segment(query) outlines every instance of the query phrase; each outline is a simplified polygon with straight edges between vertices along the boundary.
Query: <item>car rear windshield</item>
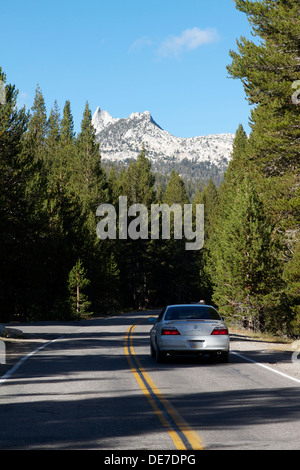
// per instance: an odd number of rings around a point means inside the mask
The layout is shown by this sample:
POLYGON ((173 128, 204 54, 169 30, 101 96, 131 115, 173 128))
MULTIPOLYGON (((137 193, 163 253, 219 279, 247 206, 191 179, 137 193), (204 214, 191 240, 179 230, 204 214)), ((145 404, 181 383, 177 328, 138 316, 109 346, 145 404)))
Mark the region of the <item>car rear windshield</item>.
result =
POLYGON ((167 311, 165 316, 165 320, 169 321, 170 320, 188 320, 192 319, 215 320, 220 320, 221 318, 217 311, 213 307, 205 306, 175 306, 173 307, 169 307, 167 311))

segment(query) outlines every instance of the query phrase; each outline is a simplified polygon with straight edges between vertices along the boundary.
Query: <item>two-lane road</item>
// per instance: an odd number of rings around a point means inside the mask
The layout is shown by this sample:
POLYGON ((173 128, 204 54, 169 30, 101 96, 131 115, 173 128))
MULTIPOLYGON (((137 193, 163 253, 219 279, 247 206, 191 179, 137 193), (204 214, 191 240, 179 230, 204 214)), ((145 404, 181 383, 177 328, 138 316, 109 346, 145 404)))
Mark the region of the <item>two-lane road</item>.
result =
POLYGON ((49 342, 36 345, 37 350, 9 375, 1 378, 0 385, 0 449, 98 449, 127 450, 234 449, 300 449, 300 383, 249 361, 241 356, 231 353, 229 364, 213 364, 205 360, 170 358, 164 364, 158 364, 149 356, 149 333, 151 326, 147 321, 148 313, 133 313, 105 319, 93 319, 79 324, 24 325, 20 327, 27 336, 37 337, 42 334, 49 342))

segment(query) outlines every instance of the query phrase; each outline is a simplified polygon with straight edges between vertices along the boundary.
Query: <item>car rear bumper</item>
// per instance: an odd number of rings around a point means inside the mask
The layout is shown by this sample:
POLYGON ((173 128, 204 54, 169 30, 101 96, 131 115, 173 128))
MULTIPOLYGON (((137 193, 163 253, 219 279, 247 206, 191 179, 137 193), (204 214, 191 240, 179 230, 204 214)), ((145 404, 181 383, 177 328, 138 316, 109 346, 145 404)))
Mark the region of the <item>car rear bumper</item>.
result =
POLYGON ((162 352, 172 352, 199 353, 203 352, 217 351, 228 352, 230 348, 230 343, 229 336, 225 335, 218 335, 214 336, 192 337, 174 336, 176 337, 163 337, 159 338, 158 342, 159 348, 162 352))

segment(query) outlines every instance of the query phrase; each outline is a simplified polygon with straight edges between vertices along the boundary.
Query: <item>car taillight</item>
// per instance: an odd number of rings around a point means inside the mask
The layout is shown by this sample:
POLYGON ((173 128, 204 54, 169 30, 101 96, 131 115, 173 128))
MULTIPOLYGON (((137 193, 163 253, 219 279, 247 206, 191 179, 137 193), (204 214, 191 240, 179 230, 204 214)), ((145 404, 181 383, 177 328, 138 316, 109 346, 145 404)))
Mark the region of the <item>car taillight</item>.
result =
POLYGON ((166 335, 171 336, 176 335, 180 335, 179 331, 175 328, 163 328, 161 331, 161 335, 166 335))
POLYGON ((216 327, 212 332, 211 335, 228 335, 228 329, 226 328, 221 328, 216 327))

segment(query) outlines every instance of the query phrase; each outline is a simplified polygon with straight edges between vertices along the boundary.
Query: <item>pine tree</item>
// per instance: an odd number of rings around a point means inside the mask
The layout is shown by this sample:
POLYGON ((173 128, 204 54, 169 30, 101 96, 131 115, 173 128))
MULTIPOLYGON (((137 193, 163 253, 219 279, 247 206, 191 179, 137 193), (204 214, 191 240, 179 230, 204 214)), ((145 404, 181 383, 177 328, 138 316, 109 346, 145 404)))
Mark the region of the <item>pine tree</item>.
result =
POLYGON ((215 221, 216 221, 217 214, 219 207, 219 201, 217 189, 211 177, 207 185, 202 192, 198 194, 197 198, 194 199, 193 204, 197 203, 200 204, 204 204, 204 213, 205 241, 207 241, 212 230, 213 230, 215 221))
POLYGON ((60 113, 58 105, 55 99, 54 105, 50 112, 50 116, 49 117, 47 126, 46 143, 46 149, 48 154, 48 158, 51 163, 56 160, 60 142, 60 113))
POLYGON ((89 279, 87 278, 87 274, 85 269, 81 260, 79 258, 69 274, 68 284, 70 295, 70 299, 73 311, 73 314, 77 316, 91 315, 91 312, 89 310, 91 303, 88 299, 86 292, 86 290, 90 283, 89 279))
POLYGON ((76 150, 75 152, 75 138, 74 125, 70 101, 66 100, 63 110, 63 116, 61 120, 59 134, 59 150, 54 168, 55 174, 55 178, 58 182, 60 191, 68 192, 74 194, 75 191, 72 182, 72 175, 74 171, 76 150))
POLYGON ((275 306, 276 300, 272 295, 276 288, 280 287, 280 271, 272 238, 272 225, 264 210, 264 207, 252 183, 246 177, 239 187, 234 201, 226 218, 217 226, 210 242, 211 256, 211 268, 210 272, 214 287, 213 299, 218 305, 221 311, 243 321, 257 329, 262 329, 271 323, 267 313, 269 304, 272 300, 275 306))
POLYGON ((45 139, 45 166, 47 174, 48 186, 52 186, 56 184, 57 170, 59 163, 60 139, 60 114, 57 102, 55 101, 53 107, 50 112, 49 118, 47 124, 47 133, 45 139))
MULTIPOLYGON (((41 248, 43 255, 39 258, 43 260, 43 274, 39 276, 44 299, 39 308, 45 318, 67 318, 70 314, 67 304, 68 291, 67 287, 68 273, 79 255, 82 242, 85 238, 83 221, 78 199, 72 192, 70 185, 70 176, 74 151, 74 142, 69 142, 65 139, 62 144, 61 131, 72 124, 66 124, 66 113, 72 122, 69 103, 64 107, 64 125, 61 121, 57 102, 55 101, 47 123, 47 129, 42 150, 43 158, 44 193, 43 192, 42 211, 46 222, 42 236, 41 248)), ((30 151, 29 140, 27 137, 26 142, 27 150, 30 151)), ((35 148, 35 141, 33 137, 33 148, 35 148)), ((40 315, 40 311, 35 314, 40 315)))
POLYGON ((180 178, 179 173, 174 170, 172 170, 166 189, 163 200, 164 203, 169 205, 176 204, 188 204, 189 200, 186 191, 183 180, 180 178))
POLYGON ((299 337, 300 333, 300 272, 299 268, 300 264, 300 241, 298 240, 293 246, 293 256, 287 264, 283 274, 283 278, 286 283, 286 287, 285 291, 286 295, 286 300, 289 304, 292 313, 291 317, 287 318, 287 325, 286 332, 290 335, 299 337))
POLYGON ((219 202, 218 191, 211 177, 208 183, 203 190, 197 189, 193 202, 194 215, 196 212, 195 206, 198 204, 204 204, 204 245, 202 249, 194 254, 195 264, 197 266, 198 274, 195 278, 195 283, 198 289, 198 296, 205 300, 207 302, 211 302, 213 293, 212 288, 212 284, 209 272, 207 268, 210 255, 209 243, 210 239, 210 234, 214 231, 214 227, 218 220, 217 218, 219 209, 219 202))
POLYGON ((4 96, 0 103, 0 215, 0 280, 1 322, 11 320, 15 311, 16 291, 19 276, 17 279, 18 267, 18 262, 22 257, 22 243, 18 245, 18 234, 24 235, 21 225, 21 220, 23 219, 24 203, 24 181, 21 176, 18 159, 21 148, 22 137, 26 129, 28 117, 23 109, 18 112, 16 108, 17 92, 14 86, 6 83, 6 77, 0 67, 0 80, 3 86, 4 96))
POLYGON ((249 173, 250 169, 249 166, 248 145, 248 137, 241 123, 237 129, 233 143, 233 148, 230 162, 227 169, 225 173, 225 181, 227 185, 231 185, 237 187, 241 180, 243 180, 244 176, 249 173))
POLYGON ((236 0, 237 9, 247 14, 249 21, 253 26, 253 34, 262 40, 258 43, 241 38, 238 42, 238 53, 231 50, 232 63, 228 69, 233 78, 238 78, 242 80, 249 103, 255 105, 252 115, 249 161, 251 165, 251 171, 259 172, 261 177, 260 190, 263 200, 271 207, 273 220, 288 219, 291 231, 297 222, 294 206, 299 195, 297 191, 299 179, 300 146, 299 142, 300 132, 300 114, 299 107, 293 103, 292 96, 294 92, 293 85, 300 77, 300 48, 299 44, 300 30, 300 25, 297 19, 299 15, 299 0, 280 0, 248 1, 236 0), (277 186, 281 187, 279 193, 284 195, 285 203, 277 200, 277 186))
POLYGON ((45 140, 47 174, 47 206, 48 212, 50 233, 56 237, 60 237, 62 242, 68 238, 74 242, 80 231, 78 228, 82 223, 82 218, 80 217, 79 200, 71 186, 70 180, 74 158, 75 148, 73 125, 73 118, 71 113, 70 102, 66 100, 63 113, 63 118, 61 121, 57 102, 55 101, 48 120, 48 131, 45 140))
POLYGON ((154 202, 155 196, 154 187, 155 179, 151 169, 151 164, 146 154, 144 145, 136 161, 131 160, 128 169, 122 178, 122 194, 127 196, 128 200, 128 206, 136 203, 143 204, 148 208, 154 202))
POLYGON ((63 110, 63 117, 61 121, 61 128, 60 132, 61 136, 61 143, 62 147, 63 147, 69 144, 71 145, 74 144, 75 140, 74 124, 73 119, 71 108, 71 104, 69 100, 66 100, 63 110))
POLYGON ((240 124, 237 129, 233 143, 233 148, 230 161, 227 169, 224 175, 224 180, 218 190, 219 209, 218 212, 221 218, 226 217, 227 210, 230 210, 236 195, 237 190, 243 179, 251 174, 248 151, 249 144, 248 137, 244 130, 243 126, 240 124))
POLYGON ((120 196, 121 196, 121 184, 115 168, 116 167, 112 167, 109 172, 107 178, 108 199, 108 201, 116 207, 120 196))
POLYGON ((31 109, 31 115, 28 127, 27 139, 36 160, 45 158, 45 141, 48 128, 48 124, 46 108, 45 101, 41 90, 38 84, 35 93, 34 103, 31 109))
POLYGON ((162 204, 163 202, 164 191, 163 188, 162 184, 159 184, 158 189, 157 187, 156 198, 156 203, 158 204, 162 204))
MULTIPOLYGON (((5 103, 0 104, 0 175, 1 180, 0 191, 0 224, 1 228, 0 259, 1 282, 0 286, 1 314, 3 320, 26 319, 44 299, 43 268, 41 261, 43 257, 43 245, 45 238, 47 222, 43 208, 45 193, 45 184, 43 163, 38 154, 34 138, 38 139, 39 133, 34 131, 34 126, 29 127, 32 134, 29 140, 27 131, 29 115, 24 109, 18 110, 16 105, 18 93, 14 86, 6 84, 5 103)), ((0 79, 5 83, 7 79, 0 68, 0 79)))
POLYGON ((101 165, 101 160, 99 146, 95 139, 95 129, 92 123, 92 115, 87 101, 85 108, 81 125, 81 131, 78 135, 76 141, 76 159, 74 165, 72 178, 74 190, 79 194, 83 209, 89 214, 92 213, 95 221, 95 215, 98 205, 105 201, 106 195, 105 191, 106 187, 106 177, 101 165))
MULTIPOLYGON (((120 271, 120 277, 124 279, 123 290, 125 300, 130 305, 136 307, 145 307, 149 300, 149 275, 151 260, 149 256, 150 242, 146 239, 140 238, 136 240, 129 239, 120 241, 116 249, 116 257, 119 261, 120 271)), ((154 187, 155 179, 151 170, 151 165, 146 155, 144 145, 136 161, 131 160, 126 171, 121 172, 119 178, 120 194, 127 197, 127 202, 128 208, 134 204, 142 204, 150 209, 151 204, 155 202, 155 194, 154 187)), ((135 220, 135 216, 128 218, 128 227, 130 227, 130 223, 135 220)), ((147 215, 148 229, 150 228, 149 211, 147 215)), ((141 214, 137 211, 137 217, 141 214)), ((137 226, 137 232, 141 229, 137 226)), ((148 238, 150 238, 148 231, 147 233, 148 238)))
POLYGON ((181 238, 176 239, 175 234, 175 216, 171 215, 171 223, 170 240, 158 240, 159 256, 160 262, 156 267, 156 275, 160 282, 160 291, 161 297, 166 302, 181 302, 193 300, 193 295, 197 268, 194 262, 195 253, 192 251, 186 251, 183 222, 184 216, 184 205, 190 203, 187 194, 183 180, 175 170, 172 170, 163 197, 163 204, 168 205, 170 209, 173 205, 177 205, 181 207, 182 220, 181 225, 181 238))
MULTIPOLYGON (((231 51, 232 63, 228 68, 232 78, 241 78, 249 103, 255 106, 251 114, 251 132, 248 149, 248 166, 262 200, 274 225, 274 232, 281 237, 281 247, 278 256, 286 271, 292 261, 296 243, 299 238, 299 207, 300 117, 299 101, 295 99, 295 85, 300 78, 300 48, 299 44, 300 30, 298 0, 266 0, 260 1, 236 0, 237 8, 247 15, 255 36, 261 38, 260 42, 251 41, 244 38, 237 42, 238 52, 231 51)), ((283 300, 290 287, 287 284, 282 292, 283 300)), ((284 302, 281 309, 284 311, 289 302, 284 302)))

